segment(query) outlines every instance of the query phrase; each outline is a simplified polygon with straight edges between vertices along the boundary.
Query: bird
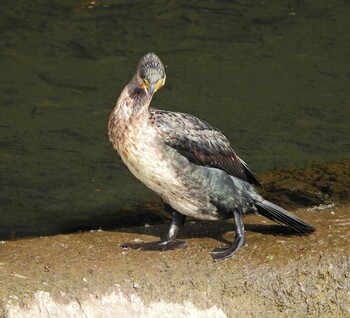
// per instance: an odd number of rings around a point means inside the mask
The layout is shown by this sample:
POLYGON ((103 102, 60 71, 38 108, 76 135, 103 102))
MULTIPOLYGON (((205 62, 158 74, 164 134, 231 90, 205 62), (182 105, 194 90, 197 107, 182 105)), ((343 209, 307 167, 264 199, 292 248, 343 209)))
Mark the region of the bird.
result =
POLYGON ((178 231, 184 224, 186 217, 203 220, 219 220, 234 219, 235 236, 231 244, 218 247, 210 252, 214 261, 224 260, 236 253, 245 242, 243 215, 248 212, 255 212, 271 220, 288 227, 300 234, 308 234, 313 232, 314 228, 283 208, 263 198, 256 189, 262 186, 248 166, 234 151, 228 139, 222 132, 205 121, 190 114, 157 109, 150 106, 154 94, 165 84, 166 76, 164 65, 156 54, 148 53, 142 57, 131 80, 122 91, 109 117, 108 126, 108 134, 110 142, 132 174, 160 197, 172 214, 169 230, 162 240, 151 242, 134 242, 119 244, 125 249, 164 251, 187 247, 186 242, 177 240, 178 231))

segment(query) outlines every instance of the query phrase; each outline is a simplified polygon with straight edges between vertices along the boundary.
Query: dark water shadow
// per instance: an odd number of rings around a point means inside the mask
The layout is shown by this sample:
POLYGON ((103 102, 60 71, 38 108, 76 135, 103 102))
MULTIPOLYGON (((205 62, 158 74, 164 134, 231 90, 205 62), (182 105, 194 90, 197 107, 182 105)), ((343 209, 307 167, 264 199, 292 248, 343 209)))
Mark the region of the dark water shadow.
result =
POLYGON ((45 219, 35 222, 37 223, 35 227, 29 225, 25 226, 14 225, 10 227, 0 225, 0 240, 7 240, 28 237, 45 236, 49 236, 61 234, 68 234, 101 229, 106 231, 113 230, 117 228, 140 227, 147 223, 148 224, 160 224, 167 221, 166 215, 158 212, 150 211, 146 208, 144 209, 141 205, 130 208, 120 211, 113 211, 113 208, 102 214, 95 211, 86 211, 86 215, 90 215, 90 217, 76 219, 60 218, 58 217, 59 213, 54 213, 56 218, 52 217, 51 223, 49 220, 45 219))
MULTIPOLYGON (((89 218, 76 220, 62 220, 52 222, 51 226, 44 229, 25 227, 18 227, 8 228, 0 226, 0 240, 9 240, 27 237, 48 236, 63 234, 68 234, 98 230, 131 233, 138 235, 149 235, 161 238, 165 236, 170 225, 171 215, 164 210, 160 209, 156 203, 157 207, 154 209, 146 207, 142 205, 130 208, 119 212, 111 211, 102 215, 98 215, 91 213, 89 218)), ((234 233, 234 225, 232 220, 224 221, 205 221, 188 218, 185 223, 184 227, 179 231, 178 238, 182 239, 199 238, 211 238, 227 244, 231 243, 223 237, 228 232, 232 232, 232 240, 234 233)), ((287 236, 298 234, 294 231, 284 226, 279 225, 245 224, 245 231, 277 236, 278 235, 287 236)))

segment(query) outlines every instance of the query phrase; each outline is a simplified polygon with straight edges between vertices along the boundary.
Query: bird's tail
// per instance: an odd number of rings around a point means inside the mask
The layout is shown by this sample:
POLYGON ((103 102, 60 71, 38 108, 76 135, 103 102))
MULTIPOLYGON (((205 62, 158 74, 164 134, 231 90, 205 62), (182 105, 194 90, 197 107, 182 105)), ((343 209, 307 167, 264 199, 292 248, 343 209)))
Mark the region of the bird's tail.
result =
POLYGON ((255 205, 257 209, 258 213, 267 218, 278 223, 288 226, 292 228, 296 231, 303 234, 312 233, 314 230, 314 228, 303 221, 296 216, 284 209, 266 200, 261 201, 263 202, 256 202, 255 205))

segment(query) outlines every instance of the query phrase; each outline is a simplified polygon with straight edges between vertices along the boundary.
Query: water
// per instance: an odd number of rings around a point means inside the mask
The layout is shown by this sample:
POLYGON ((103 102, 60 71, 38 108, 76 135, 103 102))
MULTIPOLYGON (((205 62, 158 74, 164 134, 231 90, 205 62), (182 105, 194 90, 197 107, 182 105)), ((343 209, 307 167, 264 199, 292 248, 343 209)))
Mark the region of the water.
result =
POLYGON ((3 1, 0 13, 0 237, 48 234, 79 228, 84 224, 98 228, 100 220, 116 214, 123 208, 155 198, 153 194, 130 175, 108 143, 106 123, 109 115, 120 92, 130 79, 140 58, 149 51, 157 53, 166 65, 167 83, 155 96, 152 106, 192 113, 210 122, 225 132, 237 152, 256 173, 291 165, 301 166, 312 160, 338 160, 349 155, 350 109, 349 105, 350 69, 349 65, 350 41, 350 6, 346 0, 324 1, 206 1, 98 1, 94 3, 74 1, 3 1))

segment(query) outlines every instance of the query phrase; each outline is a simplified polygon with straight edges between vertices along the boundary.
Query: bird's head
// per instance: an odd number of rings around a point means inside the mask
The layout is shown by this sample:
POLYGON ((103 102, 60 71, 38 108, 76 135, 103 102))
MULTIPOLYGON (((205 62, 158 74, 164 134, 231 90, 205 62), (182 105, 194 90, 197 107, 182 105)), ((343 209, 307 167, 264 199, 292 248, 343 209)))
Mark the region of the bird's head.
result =
POLYGON ((140 61, 137 68, 137 81, 141 88, 145 91, 147 95, 151 97, 155 92, 165 84, 166 76, 164 66, 160 59, 153 53, 149 53, 143 57, 140 61))

